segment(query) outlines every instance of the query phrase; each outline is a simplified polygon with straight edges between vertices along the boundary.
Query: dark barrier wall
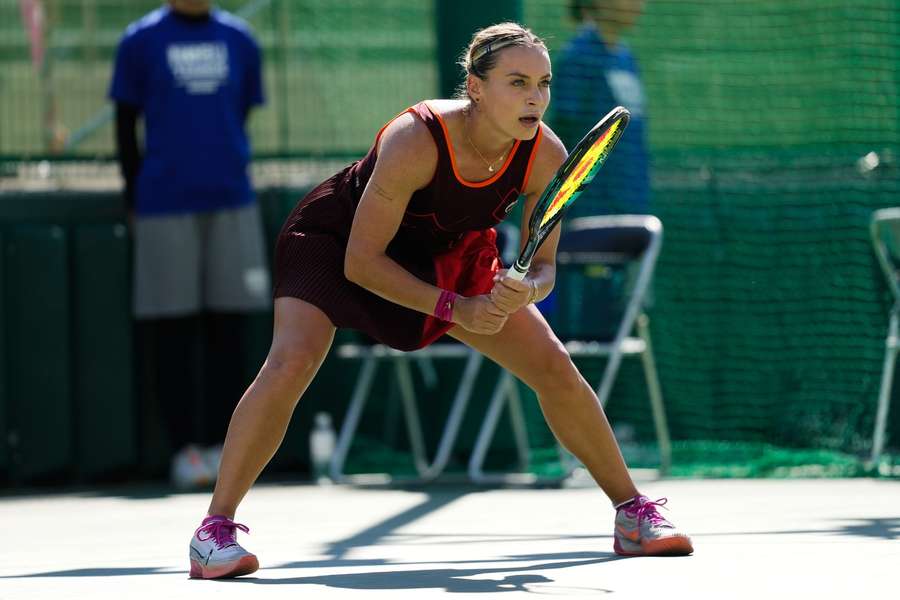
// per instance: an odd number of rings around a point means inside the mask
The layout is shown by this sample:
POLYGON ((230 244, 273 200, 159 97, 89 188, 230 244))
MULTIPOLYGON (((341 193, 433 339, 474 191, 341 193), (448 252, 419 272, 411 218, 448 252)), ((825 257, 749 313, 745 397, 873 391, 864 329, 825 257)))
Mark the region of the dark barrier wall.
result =
MULTIPOLYGON (((6 389, 6 335, 0 335, 0 482, 8 479, 9 468, 8 435, 8 399, 6 389)), ((5 306, 5 276, 4 261, 0 259, 0 326, 4 324, 5 306)), ((0 230, 0 250, 5 246, 5 237, 0 230)))
POLYGON ((26 223, 13 228, 7 233, 4 255, 7 294, 4 333, 9 351, 7 357, 7 392, 10 403, 9 440, 14 479, 29 481, 65 478, 73 464, 71 460, 75 446, 75 431, 71 425, 76 409, 72 383, 73 365, 70 311, 71 293, 69 282, 69 232, 59 225, 26 223))
MULTIPOLYGON (((136 381, 131 303, 131 241, 119 193, 100 192, 7 192, 0 195, 0 442, 0 486, 103 481, 114 479, 164 476, 167 472, 170 447, 159 422, 157 401, 136 381)), ((306 394, 282 447, 271 464, 275 471, 306 472, 308 428, 316 411, 328 410, 339 424, 358 365, 328 361, 306 394)), ((258 194, 270 253, 283 220, 305 190, 271 189, 258 194)), ((264 359, 271 339, 272 320, 270 311, 249 318, 248 345, 238 350, 244 355, 244 377, 249 384, 264 359)))
POLYGON ((100 479, 135 467, 137 454, 131 356, 131 324, 129 306, 129 242, 117 196, 51 192, 3 194, 0 198, 0 325, 0 436, 0 468, 9 483, 34 483, 100 479))
POLYGON ((469 44, 474 30, 504 21, 521 21, 522 15, 521 0, 498 0, 491 2, 480 0, 436 0, 437 55, 439 72, 440 96, 451 98, 461 81, 461 70, 456 63, 465 47, 469 44))

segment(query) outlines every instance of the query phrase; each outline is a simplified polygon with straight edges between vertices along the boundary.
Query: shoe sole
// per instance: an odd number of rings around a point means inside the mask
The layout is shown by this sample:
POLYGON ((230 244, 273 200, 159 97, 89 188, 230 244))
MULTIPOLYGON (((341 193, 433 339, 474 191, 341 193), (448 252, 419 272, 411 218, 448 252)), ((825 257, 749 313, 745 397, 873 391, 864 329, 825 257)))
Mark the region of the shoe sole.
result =
POLYGON ((191 559, 190 578, 205 579, 232 578, 253 573, 258 570, 259 566, 257 557, 253 555, 247 555, 234 562, 211 567, 203 565, 197 561, 191 559))
POLYGON ((614 541, 614 551, 617 555, 624 556, 685 556, 693 553, 693 549, 691 541, 687 536, 673 536, 649 541, 642 542, 640 551, 632 552, 626 551, 620 543, 618 537, 614 541))

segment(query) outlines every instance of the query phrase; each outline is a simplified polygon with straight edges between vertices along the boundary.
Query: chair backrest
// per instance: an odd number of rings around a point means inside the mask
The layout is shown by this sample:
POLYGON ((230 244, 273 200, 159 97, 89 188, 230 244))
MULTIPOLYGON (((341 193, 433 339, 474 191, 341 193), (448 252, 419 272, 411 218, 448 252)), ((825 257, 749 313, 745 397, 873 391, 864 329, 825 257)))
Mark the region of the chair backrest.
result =
POLYGON ((873 213, 870 225, 870 233, 875 253, 895 302, 900 302, 900 207, 880 209, 873 213))
POLYGON ((561 235, 557 253, 557 261, 561 266, 624 265, 634 264, 637 268, 633 283, 626 295, 626 303, 616 326, 613 341, 620 341, 629 335, 640 312, 651 280, 662 241, 663 225, 657 217, 650 215, 605 215, 572 219, 561 235))
POLYGON ((571 221, 561 236, 557 254, 557 261, 563 264, 625 264, 639 259, 655 244, 654 251, 658 253, 658 246, 661 241, 662 225, 657 217, 650 215, 609 215, 577 218, 571 221))

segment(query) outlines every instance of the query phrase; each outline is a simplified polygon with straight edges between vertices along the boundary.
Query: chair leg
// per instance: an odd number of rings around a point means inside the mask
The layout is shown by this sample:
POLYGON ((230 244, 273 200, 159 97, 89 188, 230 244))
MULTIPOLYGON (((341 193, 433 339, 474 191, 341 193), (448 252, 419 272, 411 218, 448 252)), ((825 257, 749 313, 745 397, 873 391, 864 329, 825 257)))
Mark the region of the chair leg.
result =
POLYGON ((530 448, 528 440, 526 421, 517 382, 513 379, 508 387, 508 394, 510 417, 511 424, 516 445, 520 469, 523 472, 528 470, 530 459, 530 448))
POLYGON ((449 461, 452 448, 456 441, 466 408, 472 392, 483 357, 480 353, 472 351, 469 356, 448 415, 446 424, 433 462, 421 475, 425 480, 433 480, 441 474, 449 461))
POLYGON ((514 382, 511 374, 504 370, 499 377, 490 401, 487 412, 470 457, 468 470, 470 479, 477 483, 484 483, 490 480, 483 471, 484 461, 498 423, 508 388, 514 382))
POLYGON ((377 367, 377 359, 373 356, 369 356, 364 361, 347 410, 330 463, 330 473, 332 481, 341 482, 347 479, 343 471, 346 458, 362 413, 363 408, 367 399, 377 367))
POLYGON ((641 355, 645 376, 660 452, 660 476, 668 475, 671 471, 672 455, 671 442, 663 398, 654 359, 649 329, 649 319, 644 313, 637 318, 637 325, 639 336, 643 339, 645 347, 641 355))
POLYGON ((416 362, 425 385, 426 389, 431 390, 435 389, 439 383, 436 369, 431 358, 424 356, 416 356, 416 362))
POLYGON ((507 484, 531 484, 539 482, 557 483, 569 477, 577 466, 577 460, 572 457, 558 444, 563 473, 560 477, 540 478, 527 471, 530 461, 530 447, 527 436, 527 426, 516 380, 509 372, 504 370, 499 377, 493 393, 483 422, 470 457, 468 469, 469 478, 472 482, 482 484, 494 483, 507 484), (483 471, 483 465, 501 415, 505 401, 509 402, 510 416, 518 458, 522 472, 518 473, 496 473, 488 474, 483 471))
POLYGON ((394 358, 395 373, 400 388, 400 392, 415 467, 420 476, 424 476, 428 469, 428 465, 422 428, 415 397, 415 393, 409 361, 405 354, 394 358))
POLYGON ((617 340, 613 345, 614 349, 608 358, 607 364, 604 370, 600 384, 597 389, 597 395, 600 406, 605 409, 607 403, 622 359, 621 340, 617 340))
POLYGON ((888 337, 885 342, 886 347, 876 417, 873 438, 873 444, 871 458, 872 464, 876 466, 882 453, 885 441, 885 432, 889 408, 892 385, 893 374, 900 343, 898 339, 898 313, 893 309, 890 317, 888 337))

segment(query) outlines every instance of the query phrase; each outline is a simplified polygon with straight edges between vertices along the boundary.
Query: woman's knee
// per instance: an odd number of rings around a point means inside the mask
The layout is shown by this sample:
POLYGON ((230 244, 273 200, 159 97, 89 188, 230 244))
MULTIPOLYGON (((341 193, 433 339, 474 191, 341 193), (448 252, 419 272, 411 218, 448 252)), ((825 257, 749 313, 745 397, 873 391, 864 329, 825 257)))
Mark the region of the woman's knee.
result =
POLYGON ((569 354, 562 345, 558 343, 552 350, 541 355, 542 365, 532 387, 539 396, 569 396, 576 393, 587 384, 574 364, 569 354))
POLYGON ((302 346, 295 346, 291 347, 276 347, 271 350, 262 368, 269 376, 288 384, 294 383, 305 385, 314 375, 323 359, 320 352, 313 348, 302 346))

